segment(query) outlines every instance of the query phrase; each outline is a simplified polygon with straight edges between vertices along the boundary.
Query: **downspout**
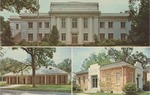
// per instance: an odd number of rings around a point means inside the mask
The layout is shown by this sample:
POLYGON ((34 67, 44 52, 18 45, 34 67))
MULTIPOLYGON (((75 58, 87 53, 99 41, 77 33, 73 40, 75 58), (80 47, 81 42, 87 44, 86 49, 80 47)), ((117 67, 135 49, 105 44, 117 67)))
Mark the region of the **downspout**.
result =
POLYGON ((122 74, 123 86, 124 84, 124 77, 123 66, 121 66, 122 68, 122 74))

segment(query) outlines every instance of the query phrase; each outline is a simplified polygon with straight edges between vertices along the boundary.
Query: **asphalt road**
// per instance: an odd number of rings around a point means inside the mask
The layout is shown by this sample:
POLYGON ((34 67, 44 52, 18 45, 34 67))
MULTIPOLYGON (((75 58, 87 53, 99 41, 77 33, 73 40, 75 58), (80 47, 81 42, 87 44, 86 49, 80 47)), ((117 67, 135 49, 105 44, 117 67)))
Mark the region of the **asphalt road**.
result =
POLYGON ((55 92, 48 92, 34 91, 26 91, 12 90, 8 90, 0 89, 0 95, 71 95, 71 93, 55 92))

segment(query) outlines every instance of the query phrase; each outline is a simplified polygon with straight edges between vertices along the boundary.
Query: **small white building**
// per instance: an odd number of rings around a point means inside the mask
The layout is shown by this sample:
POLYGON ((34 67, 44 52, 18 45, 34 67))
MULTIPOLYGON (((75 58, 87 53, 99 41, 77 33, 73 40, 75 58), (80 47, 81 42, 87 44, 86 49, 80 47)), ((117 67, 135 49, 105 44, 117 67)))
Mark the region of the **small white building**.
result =
POLYGON ((51 32, 53 26, 56 25, 60 35, 60 41, 68 45, 81 45, 85 43, 95 42, 93 38, 95 34, 98 35, 98 36, 100 40, 107 39, 118 39, 123 40, 127 39, 126 34, 129 34, 129 30, 131 29, 131 24, 128 20, 128 13, 101 13, 99 9, 99 4, 95 2, 96 3, 86 2, 88 3, 74 2, 52 2, 50 5, 50 11, 46 13, 40 13, 39 16, 39 21, 38 19, 37 14, 25 13, 23 13, 18 16, 10 16, 10 23, 12 30, 12 34, 15 39, 15 42, 19 42, 19 41, 24 39, 27 41, 36 41, 40 40, 44 37, 48 37, 51 32), (39 22, 39 26, 38 28, 37 25, 38 21, 39 22), (39 27, 39 32, 39 34, 37 31, 39 27))
POLYGON ((87 69, 89 70, 80 71, 76 73, 76 84, 84 91, 88 93, 91 93, 101 91, 113 91, 113 93, 123 93, 122 88, 128 83, 135 83, 137 88, 142 89, 143 89, 143 85, 145 85, 147 80, 147 71, 142 67, 141 63, 137 62, 133 65, 130 64, 122 61, 118 62, 116 62, 109 64, 103 65, 95 64, 89 65, 91 66, 87 69))

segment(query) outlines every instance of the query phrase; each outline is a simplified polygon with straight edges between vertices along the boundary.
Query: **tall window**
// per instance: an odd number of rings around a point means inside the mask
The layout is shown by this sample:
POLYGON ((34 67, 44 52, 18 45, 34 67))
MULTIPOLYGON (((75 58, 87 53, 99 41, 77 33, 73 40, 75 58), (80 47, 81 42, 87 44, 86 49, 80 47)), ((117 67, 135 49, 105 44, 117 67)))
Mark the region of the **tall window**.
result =
POLYGON ((16 24, 16 29, 19 29, 19 24, 16 24))
POLYGON ((31 33, 29 34, 28 35, 28 41, 33 41, 33 34, 31 33))
POLYGON ((113 28, 113 22, 108 22, 108 28, 113 28))
POLYGON ((83 78, 83 82, 85 85, 85 75, 83 78))
POLYGON ((49 22, 45 22, 45 28, 49 28, 49 22))
POLYGON ((130 79, 131 77, 130 82, 133 82, 133 72, 130 72, 130 79))
POLYGON ((39 34, 38 38, 39 36, 38 40, 41 41, 42 39, 42 33, 39 33, 39 34))
POLYGON ((28 22, 28 28, 31 28, 29 29, 33 28, 33 22, 28 22))
POLYGON ((42 28, 42 22, 39 22, 39 28, 42 28))
POLYGON ((116 84, 119 84, 120 82, 120 77, 121 77, 120 73, 116 73, 116 84))
POLYGON ((105 28, 105 22, 100 22, 100 28, 105 28))
POLYGON ((81 83, 80 76, 78 79, 78 83, 80 84, 81 83))
POLYGON ((88 41, 88 33, 84 33, 84 41, 88 41))
POLYGON ((77 18, 73 18, 72 21, 72 28, 77 28, 77 18))
POLYGON ((105 38, 105 33, 100 33, 100 40, 104 40, 105 38))
POLYGON ((125 22, 121 22, 121 28, 125 28, 126 24, 125 26, 125 22))
POLYGON ((50 35, 49 33, 46 33, 45 32, 44 37, 48 39, 50 35))
POLYGON ((113 33, 108 33, 108 39, 111 40, 113 39, 113 33))
POLYGON ((63 18, 61 19, 62 27, 62 28, 66 28, 66 23, 65 18, 63 18))
POLYGON ((66 35, 67 34, 63 33, 61 35, 61 40, 64 41, 66 40, 66 35))
POLYGON ((98 83, 97 76, 92 76, 92 86, 93 88, 97 88, 98 84, 97 86, 98 83))
POLYGON ((126 40, 126 34, 125 33, 121 33, 121 40, 126 40))
POLYGON ((88 19, 87 18, 83 18, 83 20, 84 28, 88 28, 88 19))

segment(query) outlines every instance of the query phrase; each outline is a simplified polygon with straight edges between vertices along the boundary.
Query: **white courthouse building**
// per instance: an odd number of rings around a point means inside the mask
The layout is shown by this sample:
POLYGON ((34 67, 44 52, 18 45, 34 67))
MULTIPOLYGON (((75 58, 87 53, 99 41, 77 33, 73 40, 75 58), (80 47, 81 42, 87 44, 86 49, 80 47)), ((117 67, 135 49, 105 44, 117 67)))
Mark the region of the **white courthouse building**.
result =
POLYGON ((85 43, 87 43, 94 42, 94 38, 93 40, 95 34, 98 36, 99 40, 108 39, 118 39, 123 40, 127 38, 125 34, 129 34, 129 30, 131 29, 131 22, 128 21, 128 13, 101 13, 99 9, 99 4, 97 3, 70 2, 52 2, 50 5, 50 11, 46 13, 40 13, 38 18, 37 14, 27 13, 23 13, 18 16, 10 16, 9 21, 10 19, 10 23, 12 30, 12 34, 15 39, 13 39, 17 42, 18 42, 24 39, 27 41, 36 41, 40 40, 44 37, 48 37, 51 32, 53 26, 56 25, 60 35, 60 41, 68 45, 81 45, 85 43), (37 27, 38 25, 38 21, 39 23, 39 27, 37 27), (39 28, 39 32, 37 32, 38 30, 39 28))

